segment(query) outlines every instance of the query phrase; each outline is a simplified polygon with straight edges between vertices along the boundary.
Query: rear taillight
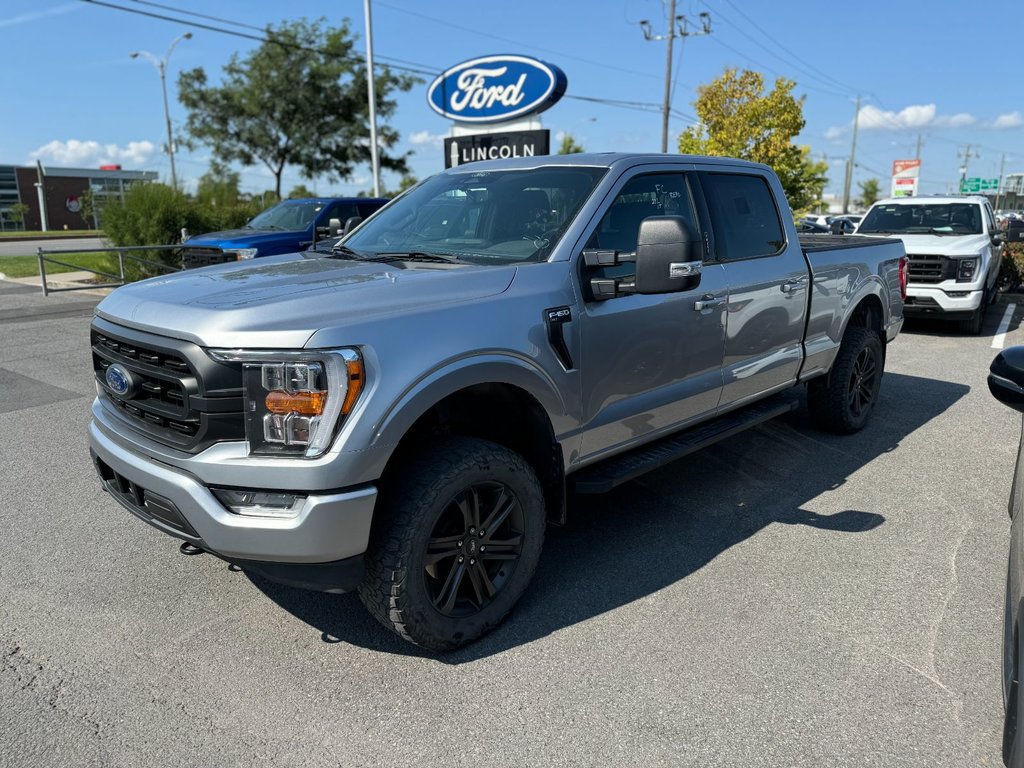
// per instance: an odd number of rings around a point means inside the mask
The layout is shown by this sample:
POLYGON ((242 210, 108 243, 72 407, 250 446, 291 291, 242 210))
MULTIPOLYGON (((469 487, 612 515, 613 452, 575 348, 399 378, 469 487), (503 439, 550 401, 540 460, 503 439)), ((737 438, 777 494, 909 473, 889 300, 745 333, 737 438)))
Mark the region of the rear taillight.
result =
POLYGON ((899 265, 899 281, 901 296, 901 300, 905 301, 907 297, 908 279, 909 260, 907 256, 903 256, 900 260, 899 265))

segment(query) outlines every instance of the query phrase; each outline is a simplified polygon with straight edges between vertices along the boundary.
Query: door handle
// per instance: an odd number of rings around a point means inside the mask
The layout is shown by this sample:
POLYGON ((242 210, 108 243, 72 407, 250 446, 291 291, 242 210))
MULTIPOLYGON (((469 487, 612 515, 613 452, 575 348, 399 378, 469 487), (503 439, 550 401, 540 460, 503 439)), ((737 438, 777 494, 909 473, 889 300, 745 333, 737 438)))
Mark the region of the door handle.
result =
POLYGON ((798 292, 806 288, 806 284, 807 278, 799 278, 797 279, 789 280, 783 283, 780 287, 782 292, 787 293, 793 293, 798 292))
POLYGON ((711 294, 706 294, 694 303, 694 310, 699 312, 721 306, 727 303, 727 299, 724 297, 716 297, 711 294))

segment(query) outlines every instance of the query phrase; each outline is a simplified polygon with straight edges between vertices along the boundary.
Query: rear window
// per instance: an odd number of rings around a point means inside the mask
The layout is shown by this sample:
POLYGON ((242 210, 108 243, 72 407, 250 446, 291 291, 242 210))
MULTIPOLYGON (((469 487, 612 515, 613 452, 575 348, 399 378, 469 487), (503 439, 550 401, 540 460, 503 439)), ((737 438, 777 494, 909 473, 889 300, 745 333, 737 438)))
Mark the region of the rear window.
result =
POLYGON ((771 190, 763 177, 753 175, 704 173, 701 178, 714 231, 717 255, 721 260, 730 261, 773 255, 781 251, 785 244, 785 237, 771 190))

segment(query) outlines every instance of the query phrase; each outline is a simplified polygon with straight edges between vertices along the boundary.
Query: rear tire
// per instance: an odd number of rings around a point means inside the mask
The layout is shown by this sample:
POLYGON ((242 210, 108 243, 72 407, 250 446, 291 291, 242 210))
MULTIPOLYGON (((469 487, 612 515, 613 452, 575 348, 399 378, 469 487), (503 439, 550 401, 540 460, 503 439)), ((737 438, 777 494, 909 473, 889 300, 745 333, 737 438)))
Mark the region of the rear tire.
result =
POLYGON ((858 327, 851 327, 846 330, 830 373, 809 382, 807 394, 810 415, 815 425, 821 429, 842 434, 854 433, 863 428, 869 419, 879 392, 884 363, 883 347, 878 335, 869 329, 858 327))
POLYGON ((394 481, 381 498, 366 560, 368 569, 358 591, 365 606, 384 626, 410 642, 434 651, 452 650, 473 641, 499 624, 524 592, 539 561, 545 529, 545 511, 542 491, 534 471, 520 455, 495 443, 475 438, 451 437, 435 443, 393 474, 394 481))

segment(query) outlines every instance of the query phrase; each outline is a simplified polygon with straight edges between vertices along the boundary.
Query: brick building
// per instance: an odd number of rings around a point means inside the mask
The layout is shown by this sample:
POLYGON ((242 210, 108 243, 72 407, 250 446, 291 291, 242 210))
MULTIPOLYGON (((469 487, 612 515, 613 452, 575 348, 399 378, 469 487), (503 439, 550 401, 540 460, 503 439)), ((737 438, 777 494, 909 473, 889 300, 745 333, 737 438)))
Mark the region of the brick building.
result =
MULTIPOLYGON (((156 181, 157 172, 122 170, 119 165, 97 169, 75 168, 44 168, 42 175, 43 198, 47 217, 47 230, 101 229, 101 221, 86 221, 81 214, 81 195, 91 189, 97 203, 97 209, 101 211, 104 203, 113 200, 122 201, 125 191, 136 183, 156 181)), ((39 170, 34 166, 0 165, 0 231, 43 229, 38 188, 39 170), (27 207, 23 220, 17 223, 11 215, 11 207, 20 202, 27 207)))

